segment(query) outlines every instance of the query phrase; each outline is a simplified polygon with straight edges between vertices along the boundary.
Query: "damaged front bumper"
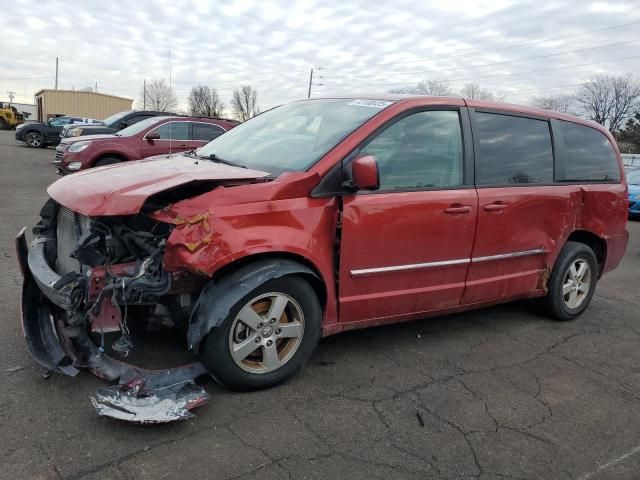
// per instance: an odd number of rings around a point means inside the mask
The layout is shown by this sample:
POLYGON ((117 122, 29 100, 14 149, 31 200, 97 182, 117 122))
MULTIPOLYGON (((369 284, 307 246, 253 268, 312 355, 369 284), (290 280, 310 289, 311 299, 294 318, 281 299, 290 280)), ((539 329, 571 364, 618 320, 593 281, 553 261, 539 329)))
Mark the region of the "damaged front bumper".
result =
POLYGON ((205 367, 198 362, 162 370, 143 369, 116 359, 104 353, 91 339, 86 328, 63 321, 64 315, 74 312, 84 292, 74 276, 61 276, 51 268, 47 260, 50 238, 36 237, 28 248, 24 228, 16 236, 15 243, 19 264, 23 277, 20 309, 22 328, 29 353, 41 365, 50 371, 69 376, 76 376, 81 368, 87 369, 104 380, 118 382, 117 386, 100 389, 92 402, 97 412, 101 415, 142 423, 167 422, 191 417, 189 410, 206 402, 209 397, 202 387, 194 383, 196 378, 207 374, 205 367))

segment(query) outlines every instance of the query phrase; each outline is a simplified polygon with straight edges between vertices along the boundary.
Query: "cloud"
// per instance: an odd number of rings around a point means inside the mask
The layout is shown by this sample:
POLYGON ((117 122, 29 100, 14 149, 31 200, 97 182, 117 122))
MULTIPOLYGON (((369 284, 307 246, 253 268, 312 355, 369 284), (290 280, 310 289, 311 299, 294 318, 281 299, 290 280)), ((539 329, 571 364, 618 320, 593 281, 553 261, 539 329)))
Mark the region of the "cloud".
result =
POLYGON ((0 0, 0 9, 3 13, 3 40, 0 44, 0 99, 8 89, 17 93, 17 101, 32 101, 34 90, 54 87, 55 56, 60 57, 60 88, 80 88, 98 83, 98 91, 138 99, 144 79, 169 77, 169 50, 171 55, 173 85, 183 105, 192 86, 199 83, 216 87, 227 104, 233 90, 243 82, 256 86, 261 109, 306 96, 310 69, 316 67, 313 95, 327 95, 366 91, 384 91, 427 78, 449 80, 457 90, 467 81, 476 81, 484 87, 503 92, 510 102, 525 102, 532 96, 545 93, 565 93, 596 72, 622 73, 638 71, 640 59, 615 60, 636 55, 640 41, 640 10, 629 8, 630 2, 602 1, 579 5, 573 0, 546 2, 518 0, 468 0, 452 2, 409 0, 379 1, 362 0, 338 1, 239 0, 211 2, 182 0, 86 2, 70 7, 67 1, 0 0), (583 34, 588 31, 637 22, 627 26, 583 34), (635 40, 639 42, 614 46, 605 45, 635 40), (24 14, 38 10, 37 18, 24 14))

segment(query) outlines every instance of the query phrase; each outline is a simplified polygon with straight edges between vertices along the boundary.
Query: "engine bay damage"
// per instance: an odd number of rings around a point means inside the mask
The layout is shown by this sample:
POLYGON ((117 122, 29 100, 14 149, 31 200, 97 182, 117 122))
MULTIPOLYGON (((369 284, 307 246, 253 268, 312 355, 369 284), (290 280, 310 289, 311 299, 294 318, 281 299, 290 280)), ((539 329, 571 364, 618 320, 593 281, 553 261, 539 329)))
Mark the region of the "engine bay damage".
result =
POLYGON ((104 380, 119 384, 98 390, 91 402, 99 415, 143 423, 167 422, 192 417, 190 410, 206 402, 210 396, 194 381, 208 373, 202 364, 195 360, 173 368, 153 370, 135 366, 123 360, 137 348, 138 340, 131 332, 158 329, 171 330, 171 335, 184 338, 189 326, 190 315, 208 277, 185 271, 167 272, 162 266, 168 237, 174 226, 154 219, 143 213, 121 216, 87 217, 49 200, 40 211, 41 219, 33 229, 33 241, 28 248, 24 228, 16 238, 16 247, 24 279, 21 305, 23 329, 29 351, 36 360, 48 370, 73 377, 83 367, 104 380))

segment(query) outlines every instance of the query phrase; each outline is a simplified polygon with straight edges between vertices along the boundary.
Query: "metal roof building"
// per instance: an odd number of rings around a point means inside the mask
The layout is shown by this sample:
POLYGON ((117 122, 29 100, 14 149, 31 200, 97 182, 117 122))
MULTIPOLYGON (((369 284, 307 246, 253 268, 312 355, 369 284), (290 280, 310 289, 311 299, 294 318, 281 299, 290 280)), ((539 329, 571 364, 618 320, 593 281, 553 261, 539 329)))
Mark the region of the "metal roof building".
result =
POLYGON ((55 116, 66 115, 99 119, 103 119, 118 112, 132 110, 133 99, 86 91, 43 89, 35 93, 35 101, 37 108, 37 120, 44 121, 55 116))

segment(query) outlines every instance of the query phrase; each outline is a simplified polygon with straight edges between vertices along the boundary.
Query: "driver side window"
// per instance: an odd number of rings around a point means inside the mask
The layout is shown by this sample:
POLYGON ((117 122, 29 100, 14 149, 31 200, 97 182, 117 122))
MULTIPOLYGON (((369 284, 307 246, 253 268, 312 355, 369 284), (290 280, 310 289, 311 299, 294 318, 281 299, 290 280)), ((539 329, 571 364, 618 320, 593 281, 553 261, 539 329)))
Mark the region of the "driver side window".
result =
POLYGON ((445 188, 463 185, 463 150, 459 111, 434 110, 414 113, 396 122, 373 139, 361 149, 359 153, 373 155, 377 158, 380 180, 380 191, 392 191, 410 189, 445 188))

